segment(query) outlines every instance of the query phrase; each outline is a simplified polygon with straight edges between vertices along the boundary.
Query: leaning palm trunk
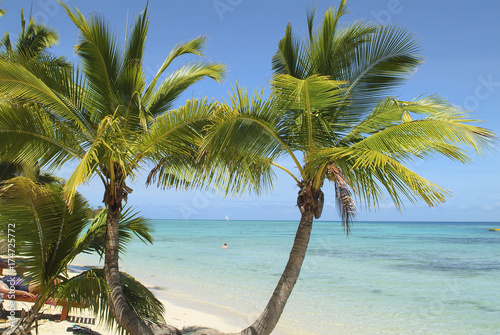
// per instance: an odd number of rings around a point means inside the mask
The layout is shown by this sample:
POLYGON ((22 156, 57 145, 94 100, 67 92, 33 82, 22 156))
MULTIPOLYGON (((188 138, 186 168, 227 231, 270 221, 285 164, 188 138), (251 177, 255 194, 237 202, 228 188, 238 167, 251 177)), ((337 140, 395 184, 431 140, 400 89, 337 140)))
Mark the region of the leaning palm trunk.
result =
POLYGON ((113 197, 108 189, 106 192, 105 201, 107 207, 106 230, 106 239, 105 260, 104 273, 107 284, 109 288, 108 294, 111 311, 115 318, 116 322, 130 334, 135 335, 150 335, 159 334, 163 335, 174 334, 180 334, 180 331, 174 327, 166 325, 162 325, 148 324, 140 318, 128 303, 124 294, 120 279, 119 262, 119 220, 121 212, 123 197, 132 191, 124 185, 116 187, 116 192, 113 197))
POLYGON ((104 271, 106 280, 109 287, 109 299, 111 307, 117 323, 131 334, 153 334, 147 325, 139 318, 126 301, 120 281, 120 277, 118 260, 119 256, 119 226, 118 222, 120 213, 120 209, 115 206, 108 206, 108 213, 107 218, 105 264, 104 271))
POLYGON ((301 218, 292 249, 290 253, 289 259, 284 271, 274 291, 272 296, 263 312, 259 317, 252 325, 241 332, 242 335, 268 335, 273 331, 277 324, 285 307, 287 301, 291 293, 300 274, 301 269, 306 253, 309 242, 314 217, 319 218, 321 214, 323 197, 322 190, 314 190, 309 184, 301 187, 297 200, 297 204, 301 213, 301 218))
POLYGON ((131 191, 124 182, 125 177, 123 171, 120 167, 115 165, 112 175, 117 178, 113 181, 111 177, 105 191, 104 202, 107 208, 105 258, 104 275, 109 288, 108 295, 108 299, 112 313, 117 323, 129 333, 133 335, 138 334, 153 335, 152 331, 130 306, 125 297, 120 279, 119 262, 119 220, 122 208, 123 201, 131 191))

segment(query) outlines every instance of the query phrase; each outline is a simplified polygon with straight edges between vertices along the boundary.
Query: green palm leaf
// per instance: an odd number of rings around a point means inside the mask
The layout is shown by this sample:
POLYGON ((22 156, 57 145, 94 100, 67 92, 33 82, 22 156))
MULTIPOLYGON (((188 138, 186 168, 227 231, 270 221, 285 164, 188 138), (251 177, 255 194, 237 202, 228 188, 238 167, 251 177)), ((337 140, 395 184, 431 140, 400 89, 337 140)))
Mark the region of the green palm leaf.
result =
POLYGON ((0 214, 3 218, 2 225, 7 225, 7 222, 16 225, 16 240, 18 248, 18 255, 27 257, 26 265, 29 269, 28 274, 36 282, 42 283, 42 287, 50 286, 55 278, 65 271, 66 267, 72 258, 66 257, 71 253, 88 218, 88 204, 79 194, 75 195, 73 210, 69 210, 61 194, 62 186, 58 184, 41 185, 21 176, 4 182, 1 189, 0 197, 4 203, 0 207, 0 214))
MULTIPOLYGON (((54 298, 68 300, 72 302, 71 308, 79 308, 74 306, 84 306, 92 311, 95 315, 100 317, 100 323, 104 325, 110 331, 116 327, 116 322, 110 310, 107 293, 109 289, 104 277, 104 271, 101 269, 92 269, 84 272, 58 285, 57 290, 54 294, 54 298)), ((128 303, 140 318, 149 322, 157 324, 165 323, 163 316, 165 311, 163 305, 154 295, 151 291, 128 274, 121 272, 120 276, 125 297, 128 303)), ((117 327, 118 332, 122 334, 126 333, 123 328, 117 327)))
POLYGON ((377 207, 380 200, 386 198, 381 190, 385 189, 398 208, 403 208, 402 196, 414 203, 419 199, 423 200, 430 206, 434 206, 445 201, 450 192, 428 181, 403 165, 396 159, 378 150, 372 150, 355 146, 343 148, 324 148, 308 157, 310 168, 321 166, 320 175, 327 172, 327 168, 331 163, 338 167, 350 186, 355 192, 355 196, 370 208, 377 207))
POLYGON ((6 101, 16 105, 23 102, 29 101, 40 105, 61 117, 72 122, 75 122, 81 133, 88 134, 92 132, 88 119, 83 115, 82 111, 75 108, 82 105, 81 97, 77 92, 78 84, 69 84, 79 76, 67 68, 62 69, 57 66, 53 66, 50 59, 40 57, 26 62, 22 64, 0 59, 0 89, 4 94, 6 101), (68 93, 68 89, 74 92, 73 98, 79 98, 73 100, 68 97, 60 93, 68 93), (43 77, 39 75, 43 73, 43 77))
MULTIPOLYGON (((57 32, 48 26, 35 22, 34 18, 30 16, 27 27, 26 25, 26 20, 24 16, 24 10, 21 10, 21 32, 17 38, 15 47, 13 49, 8 31, 6 32, 0 46, 6 47, 5 48, 9 57, 16 54, 31 57, 47 51, 45 50, 59 43, 59 36, 57 32)), ((4 14, 6 10, 0 10, 0 17, 4 14)))
POLYGON ((156 116, 161 114, 172 108, 173 104, 182 92, 195 83, 206 77, 212 78, 218 82, 221 82, 226 67, 217 63, 196 62, 183 66, 167 77, 151 97, 151 99, 146 107, 152 116, 156 116))
POLYGON ((97 15, 91 16, 88 21, 78 9, 72 10, 64 4, 61 3, 67 14, 80 31, 80 38, 79 42, 75 47, 76 52, 80 56, 83 69, 89 86, 94 92, 94 102, 98 105, 101 112, 109 115, 113 113, 115 108, 113 106, 119 100, 116 95, 115 84, 119 73, 121 60, 115 36, 111 32, 111 30, 103 17, 97 15))
POLYGON ((127 40, 123 64, 126 67, 132 64, 137 63, 141 64, 143 59, 145 48, 145 43, 148 30, 149 26, 149 18, 148 7, 146 4, 146 7, 142 13, 137 18, 131 32, 130 36, 127 40))
MULTIPOLYGON (((153 242, 150 225, 148 224, 148 220, 134 212, 129 206, 122 212, 119 222, 119 250, 120 254, 124 254, 128 245, 132 242, 134 236, 139 238, 143 242, 152 244, 153 242)), ((74 252, 75 255, 83 252, 86 253, 91 253, 96 252, 99 256, 103 257, 105 252, 106 223, 107 215, 106 209, 103 209, 92 221, 81 236, 75 245, 74 252)))
POLYGON ((35 105, 31 107, 26 107, 8 106, 4 105, 0 107, 0 141, 4 149, 0 155, 1 159, 5 161, 19 163, 25 166, 33 166, 37 165, 41 167, 54 168, 62 166, 76 157, 81 156, 80 140, 73 131, 69 130, 67 123, 61 121, 61 120, 46 114, 44 110, 35 105))
POLYGON ((409 159, 412 156, 424 158, 430 155, 440 154, 453 160, 457 160, 463 163, 469 162, 470 159, 461 147, 469 147, 473 149, 478 153, 482 153, 485 148, 492 148, 494 141, 494 135, 492 132, 480 127, 466 124, 463 116, 459 114, 452 115, 446 114, 439 116, 437 115, 420 120, 414 120, 389 127, 374 134, 362 140, 354 145, 354 147, 365 148, 388 154, 399 160, 409 159))
POLYGON ((280 104, 278 108, 286 110, 287 118, 293 119, 293 123, 288 125, 290 131, 295 133, 294 148, 306 152, 312 150, 316 147, 326 145, 333 145, 336 140, 332 131, 331 121, 334 116, 333 110, 341 105, 344 89, 345 82, 333 81, 329 77, 316 75, 303 79, 298 79, 288 75, 275 75, 272 82, 273 88, 273 92, 280 104))
POLYGON ((348 92, 352 102, 359 108, 372 106, 397 86, 409 79, 423 61, 421 54, 421 46, 414 36, 403 29, 393 26, 379 27, 371 36, 370 42, 362 44, 358 49, 356 53, 356 61, 351 64, 350 86, 348 92))
POLYGON ((291 23, 289 23, 286 28, 285 37, 279 42, 278 49, 272 60, 272 68, 275 73, 284 74, 288 74, 298 78, 303 78, 307 70, 306 65, 301 62, 303 58, 301 54, 305 51, 300 41, 293 35, 291 23))
POLYGON ((177 44, 170 52, 160 68, 153 79, 148 86, 144 94, 144 100, 149 101, 151 96, 156 88, 157 83, 160 77, 172 62, 173 60, 182 55, 187 54, 194 54, 199 56, 203 56, 202 49, 206 41, 206 37, 198 37, 188 42, 177 44))

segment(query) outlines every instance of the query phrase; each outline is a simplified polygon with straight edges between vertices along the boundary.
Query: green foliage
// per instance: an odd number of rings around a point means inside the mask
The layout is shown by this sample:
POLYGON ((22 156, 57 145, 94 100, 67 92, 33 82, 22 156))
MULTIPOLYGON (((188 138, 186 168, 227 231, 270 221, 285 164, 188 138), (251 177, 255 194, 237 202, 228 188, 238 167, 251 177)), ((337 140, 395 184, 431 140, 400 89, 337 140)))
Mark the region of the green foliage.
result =
MULTIPOLYGON (((108 306, 107 293, 108 287, 104 279, 102 269, 90 270, 70 279, 67 275, 67 268, 77 255, 83 252, 96 252, 101 256, 104 251, 104 245, 106 226, 106 211, 102 210, 98 216, 89 221, 91 212, 86 201, 80 194, 76 193, 71 211, 62 193, 63 182, 41 184, 24 177, 17 177, 0 183, 0 215, 3 219, 0 223, 0 231, 13 231, 16 243, 16 255, 23 258, 23 266, 27 269, 24 274, 32 278, 32 283, 40 284, 40 294, 37 300, 42 304, 49 298, 62 302, 66 301, 74 308, 85 307, 97 314, 104 315, 106 324, 111 328, 116 325, 108 306)), ((147 288, 127 274, 121 273, 122 281, 127 301, 137 314, 150 322, 157 323, 164 322, 162 305, 147 288)), ((122 214, 119 223, 120 230, 119 251, 123 254, 135 235, 145 243, 152 243, 151 231, 146 220, 127 208, 122 214)), ((42 177, 46 181, 50 180, 46 177, 42 177)))
MULTIPOLYGON (((102 269, 92 269, 81 273, 57 286, 57 289, 54 294, 54 299, 67 299, 73 303, 72 309, 79 309, 79 306, 85 306, 96 314, 100 316, 100 323, 104 325, 110 331, 116 326, 113 315, 110 310, 107 293, 108 288, 102 269)), ((144 286, 126 273, 120 273, 121 282, 126 300, 140 318, 148 322, 160 324, 165 322, 163 315, 165 311, 161 302, 144 286)), ((123 334, 126 333, 123 328, 118 328, 119 332, 123 334)))
MULTIPOLYGON (((138 216, 138 214, 133 212, 131 208, 125 208, 120 217, 119 224, 119 253, 124 254, 126 250, 126 246, 136 237, 139 238, 142 242, 152 244, 153 240, 148 222, 144 217, 138 216)), ((82 252, 89 253, 94 252, 103 258, 105 250, 106 226, 107 211, 103 208, 93 219, 86 229, 85 233, 80 236, 75 248, 78 253, 82 252)))
MULTIPOLYGON (((21 33, 17 38, 14 48, 11 43, 9 32, 6 32, 3 38, 0 42, 0 47, 4 47, 8 55, 17 54, 21 54, 25 56, 32 56, 44 52, 46 49, 58 44, 59 40, 59 35, 55 30, 43 24, 36 23, 33 17, 29 17, 28 24, 26 27, 26 21, 23 10, 21 10, 21 33)), ((6 10, 0 10, 0 17, 4 14, 6 10)))
POLYGON ((266 167, 276 166, 289 174, 299 186, 310 184, 319 190, 327 180, 334 184, 340 217, 347 228, 356 211, 355 199, 370 208, 376 208, 387 195, 401 209, 406 199, 413 203, 421 199, 430 206, 442 203, 450 193, 407 168, 405 164, 414 160, 442 156, 465 164, 471 160, 468 148, 479 154, 493 146, 495 133, 472 124, 477 122, 466 112, 436 94, 409 101, 402 101, 387 95, 411 76, 422 62, 421 48, 416 38, 402 28, 391 26, 380 26, 370 22, 357 22, 341 26, 340 19, 347 14, 346 1, 342 1, 338 9, 330 9, 325 13, 321 24, 315 29, 315 10, 307 14, 308 36, 302 40, 295 36, 290 23, 273 59, 272 95, 267 99, 256 93, 251 102, 246 90, 239 87, 230 95, 230 102, 219 105, 202 144, 203 156, 211 165, 207 179, 226 193, 241 193, 249 189, 257 193, 262 189, 270 189, 272 182, 270 169, 255 169, 265 162, 266 167), (285 156, 291 157, 295 170, 290 170, 277 164, 276 160, 285 156))
MULTIPOLYGON (((121 253, 134 235, 151 243, 151 236, 143 220, 126 211, 122 213, 121 221, 115 222, 131 190, 126 184, 147 166, 155 166, 154 174, 161 175, 161 186, 166 187, 186 187, 192 185, 199 168, 195 162, 202 129, 208 124, 214 104, 204 99, 188 101, 185 106, 175 108, 175 104, 180 95, 202 78, 211 78, 220 83, 225 73, 225 65, 204 61, 193 62, 167 74, 173 61, 186 54, 201 56, 206 39, 202 36, 175 46, 153 79, 148 84, 143 64, 146 38, 149 24, 148 8, 136 18, 123 48, 104 17, 96 14, 86 17, 77 9, 72 9, 61 3, 66 13, 78 29, 78 41, 74 47, 80 63, 75 65, 44 52, 24 53, 10 47, 10 38, 3 43, 9 49, 0 58, 0 90, 2 94, 0 105, 0 161, 19 166, 32 166, 53 171, 71 162, 78 164, 58 195, 67 215, 75 213, 80 200, 76 187, 95 177, 99 178, 105 186, 104 203, 108 209, 113 208, 113 216, 106 221, 107 212, 102 212, 93 220, 86 234, 67 240, 72 242, 72 252, 96 252, 103 256, 106 226, 113 228, 120 224, 119 245, 113 254, 121 253)), ((144 290, 137 291, 138 283, 122 275, 122 285, 132 307, 139 316, 151 321, 159 321, 162 311, 154 308, 148 311, 148 304, 155 306, 154 299, 144 290)), ((66 258, 56 258, 50 268, 53 274, 64 268, 64 262, 71 258, 67 249, 66 258)), ((50 220, 48 208, 38 210, 50 220)), ((101 293, 99 303, 103 311, 105 304, 101 293)), ((46 255, 46 245, 40 242, 45 249, 38 255, 46 255)), ((98 288, 99 284, 94 283, 88 287, 98 288)))
POLYGON ((65 272, 68 264, 74 257, 73 250, 85 223, 88 219, 87 203, 85 199, 78 194, 75 198, 73 211, 70 211, 61 195, 62 186, 58 184, 42 185, 23 177, 17 177, 3 183, 0 195, 2 202, 0 213, 2 217, 2 230, 6 231, 7 224, 15 225, 15 232, 17 255, 27 257, 29 262, 27 275, 33 278, 36 283, 40 283, 44 286, 50 286, 56 277, 65 272))
MULTIPOLYGON (((71 161, 80 162, 65 186, 65 192, 70 202, 78 185, 97 175, 107 184, 124 184, 127 177, 133 179, 146 162, 176 164, 168 173, 177 173, 197 155, 190 144, 199 138, 198 133, 207 122, 211 105, 205 101, 189 103, 184 107, 172 110, 173 104, 182 92, 201 79, 207 77, 220 81, 226 69, 220 64, 201 61, 184 66, 168 75, 160 84, 159 79, 175 58, 187 54, 202 55, 205 38, 201 37, 175 46, 152 81, 147 85, 143 63, 144 48, 148 25, 147 9, 138 17, 122 50, 104 18, 98 15, 92 15, 87 19, 78 11, 63 5, 67 13, 79 30, 79 39, 75 49, 81 61, 81 70, 74 66, 55 67, 51 57, 42 55, 31 61, 27 60, 16 62, 8 59, 0 60, 0 89, 4 94, 5 101, 0 107, 0 161, 9 161, 27 165, 39 164, 40 168, 56 169, 71 161)), ((172 178, 176 181, 164 186, 180 186, 182 178, 172 178)))

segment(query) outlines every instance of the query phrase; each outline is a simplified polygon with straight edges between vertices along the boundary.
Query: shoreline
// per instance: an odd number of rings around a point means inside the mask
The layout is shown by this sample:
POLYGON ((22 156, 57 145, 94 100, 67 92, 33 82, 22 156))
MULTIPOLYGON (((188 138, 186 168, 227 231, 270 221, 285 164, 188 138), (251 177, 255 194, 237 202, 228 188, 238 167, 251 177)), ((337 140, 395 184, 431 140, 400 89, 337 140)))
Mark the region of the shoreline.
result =
MULTIPOLYGON (((151 286, 150 283, 143 282, 163 304, 165 308, 165 318, 166 324, 173 326, 180 330, 184 334, 191 334, 196 331, 202 329, 214 329, 221 332, 230 333, 237 333, 250 325, 259 315, 247 314, 234 310, 228 307, 218 305, 207 301, 199 300, 192 296, 185 294, 169 292, 159 287, 151 286)), ((61 334, 70 334, 66 329, 76 324, 68 321, 57 322, 41 320, 38 327, 38 334, 42 335, 61 334)), ((114 332, 106 330, 106 328, 99 324, 99 319, 96 317, 95 325, 81 324, 82 326, 87 327, 103 335, 114 334, 114 332)), ((88 267, 77 264, 70 264, 69 276, 75 276, 88 267)), ((92 312, 75 310, 69 316, 93 317, 92 312)), ((42 310, 46 313, 56 314, 60 313, 60 309, 48 306, 42 310)), ((290 335, 277 327, 272 335, 290 335)), ((31 304, 25 303, 19 303, 18 308, 29 308, 31 304)), ((8 324, 1 324, 0 329, 4 328, 8 324)))
MULTIPOLYGON (((237 333, 248 327, 259 317, 261 310, 257 312, 247 312, 223 305, 207 301, 205 297, 198 298, 195 294, 188 291, 187 293, 175 293, 171 292, 171 287, 168 288, 156 286, 143 277, 137 276, 135 278, 144 284, 162 302, 165 307, 165 318, 168 324, 175 326, 182 332, 183 327, 189 328, 196 327, 200 329, 207 328, 212 328, 222 332, 237 333), (171 308, 172 315, 170 315, 169 308, 171 308), (179 317, 180 313, 183 316, 179 317)), ((276 335, 294 335, 284 330, 282 325, 278 324, 271 334, 276 335)), ((174 287, 182 292, 186 292, 186 287, 174 287)))
MULTIPOLYGON (((183 294, 178 294, 152 289, 153 293, 165 305, 165 316, 167 323, 175 326, 182 331, 183 327, 186 328, 190 327, 213 328, 223 332, 239 332, 252 324, 259 315, 257 314, 248 314, 223 306, 211 303, 206 301, 194 299, 193 297, 183 294), (169 316, 169 308, 173 314, 169 316), (180 313, 183 317, 178 317, 180 313), (199 324, 194 323, 199 322, 199 324)), ((278 325, 272 335, 292 335, 289 333, 285 332, 278 325)))
MULTIPOLYGON (((260 313, 248 313, 204 300, 204 298, 199 299, 194 295, 187 293, 174 293, 162 287, 153 286, 143 278, 136 278, 152 291, 157 298, 162 302, 165 307, 165 317, 167 324, 175 326, 184 333, 183 329, 197 328, 195 329, 212 328, 222 332, 226 332, 230 333, 239 332, 252 324, 258 317, 260 313)), ((290 333, 286 332, 278 325, 272 333, 274 335, 293 335, 290 333)))

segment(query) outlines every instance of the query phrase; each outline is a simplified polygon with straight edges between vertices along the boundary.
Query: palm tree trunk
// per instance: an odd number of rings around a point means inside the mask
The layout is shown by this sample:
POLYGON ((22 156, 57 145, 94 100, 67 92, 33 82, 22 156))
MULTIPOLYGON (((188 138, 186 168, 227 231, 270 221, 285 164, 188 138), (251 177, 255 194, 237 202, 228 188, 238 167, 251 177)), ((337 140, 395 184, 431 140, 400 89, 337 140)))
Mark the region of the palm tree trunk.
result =
POLYGON ((284 271, 264 311, 254 323, 239 334, 244 335, 268 335, 273 331, 277 324, 285 307, 287 301, 299 276, 306 253, 311 234, 313 221, 316 212, 320 214, 316 215, 317 218, 321 215, 322 203, 318 200, 323 198, 321 190, 314 190, 308 185, 301 187, 297 201, 298 206, 301 212, 301 218, 292 249, 290 253, 289 259, 284 271))
POLYGON ((109 287, 109 298, 111 310, 118 324, 133 335, 143 334, 147 335, 154 334, 151 330, 137 315, 131 308, 125 298, 120 281, 119 264, 119 219, 121 208, 117 203, 107 206, 108 209, 106 227, 107 225, 106 234, 105 265, 104 270, 106 281, 109 287))
POLYGON ((264 311, 252 325, 241 332, 242 335, 268 335, 273 331, 277 324, 284 309, 286 303, 290 295, 299 276, 308 245, 312 228, 313 218, 313 212, 302 214, 300 222, 289 258, 288 262, 282 275, 264 311))
POLYGON ((11 327, 1 334, 5 335, 30 333, 34 326, 34 324, 45 301, 47 297, 39 297, 35 302, 28 312, 23 317, 23 314, 21 318, 14 327, 11 327))

